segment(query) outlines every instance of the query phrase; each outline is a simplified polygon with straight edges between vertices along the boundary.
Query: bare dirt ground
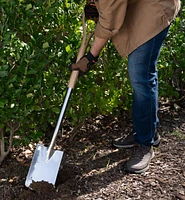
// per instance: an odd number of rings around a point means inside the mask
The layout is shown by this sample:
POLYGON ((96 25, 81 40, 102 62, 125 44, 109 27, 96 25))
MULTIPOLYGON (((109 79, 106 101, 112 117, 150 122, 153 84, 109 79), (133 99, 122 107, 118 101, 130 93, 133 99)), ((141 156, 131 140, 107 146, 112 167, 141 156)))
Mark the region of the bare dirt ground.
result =
MULTIPOLYGON (((30 144, 29 146, 18 149, 14 148, 9 156, 0 168, 0 200, 134 200, 138 199, 145 200, 174 200, 176 199, 185 200, 185 106, 183 101, 173 104, 164 103, 160 105, 159 115, 161 124, 158 130, 161 136, 161 143, 158 148, 155 148, 155 156, 148 171, 143 174, 137 175, 133 174, 129 174, 124 171, 124 166, 131 153, 131 149, 116 149, 112 147, 111 142, 114 138, 130 133, 132 130, 131 118, 129 113, 123 112, 119 118, 115 118, 110 116, 98 116, 95 118, 84 122, 84 124, 72 131, 70 127, 64 126, 63 136, 59 135, 57 139, 57 145, 62 147, 64 153, 55 188, 49 184, 40 182, 35 184, 33 190, 31 190, 24 186, 26 178, 34 150, 36 144, 30 144)), ((46 147, 48 144, 49 140, 44 142, 46 147)))

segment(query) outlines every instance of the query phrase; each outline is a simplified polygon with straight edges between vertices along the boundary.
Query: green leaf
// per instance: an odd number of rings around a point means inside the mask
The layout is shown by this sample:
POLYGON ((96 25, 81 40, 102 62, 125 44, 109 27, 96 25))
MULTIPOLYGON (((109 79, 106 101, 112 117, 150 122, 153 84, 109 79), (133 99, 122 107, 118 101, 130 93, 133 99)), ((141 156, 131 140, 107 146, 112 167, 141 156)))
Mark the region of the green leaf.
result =
POLYGON ((6 71, 9 67, 8 65, 2 65, 0 68, 2 71, 6 71))
POLYGON ((49 43, 48 42, 44 42, 46 43, 43 43, 42 48, 46 49, 47 48, 49 47, 49 43))
POLYGON ((8 72, 6 71, 0 71, 0 77, 2 78, 6 76, 8 76, 8 72))
POLYGON ((32 69, 28 71, 28 74, 36 74, 38 71, 34 69, 32 69))
POLYGON ((60 112, 60 109, 56 107, 52 108, 52 111, 57 114, 61 113, 60 112))
POLYGON ((66 52, 69 53, 71 49, 69 44, 68 46, 67 44, 66 48, 66 52))
POLYGON ((33 107, 35 111, 40 111, 41 109, 41 107, 37 105, 36 105, 33 107))
POLYGON ((26 10, 28 10, 32 8, 32 4, 28 4, 26 8, 26 10))
POLYGON ((1 100, 0 103, 0 108, 4 108, 4 104, 1 100))

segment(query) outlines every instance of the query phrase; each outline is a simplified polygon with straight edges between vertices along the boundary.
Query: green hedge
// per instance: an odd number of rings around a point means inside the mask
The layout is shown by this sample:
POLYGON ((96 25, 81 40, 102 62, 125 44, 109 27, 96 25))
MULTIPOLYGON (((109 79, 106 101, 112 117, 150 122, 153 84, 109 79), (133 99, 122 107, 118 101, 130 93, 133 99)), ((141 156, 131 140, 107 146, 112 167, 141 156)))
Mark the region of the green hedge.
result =
POLYGON ((185 0, 182 1, 182 6, 181 10, 179 14, 172 24, 170 28, 169 33, 166 39, 162 49, 158 64, 160 84, 159 83, 160 89, 160 96, 171 99, 176 98, 180 98, 184 96, 185 92, 185 0))
MULTIPOLYGON (((32 140, 37 140, 45 134, 50 126, 55 126, 65 95, 70 74, 68 70, 68 66, 73 58, 77 55, 81 42, 82 34, 81 20, 82 16, 83 4, 78 4, 78 1, 61 0, 55 1, 34 0, 30 1, 18 0, 10 0, 12 1, 1 0, 0 15, 0 107, 0 128, 8 133, 11 130, 9 124, 19 123, 20 126, 16 133, 16 137, 15 142, 28 143, 32 140)), ((72 95, 66 114, 71 123, 75 125, 84 120, 85 117, 90 117, 99 114, 118 114, 120 109, 127 110, 131 108, 132 98, 132 91, 128 77, 127 68, 127 60, 123 61, 116 51, 112 44, 108 43, 106 47, 102 52, 98 62, 92 71, 78 81, 72 95)), ((170 30, 170 33, 161 54, 159 62, 160 94, 162 96, 178 97, 185 85, 184 64, 184 29, 185 10, 184 6, 179 16, 175 21, 170 30)), ((95 24, 89 20, 87 29, 90 31, 94 28, 95 24)))

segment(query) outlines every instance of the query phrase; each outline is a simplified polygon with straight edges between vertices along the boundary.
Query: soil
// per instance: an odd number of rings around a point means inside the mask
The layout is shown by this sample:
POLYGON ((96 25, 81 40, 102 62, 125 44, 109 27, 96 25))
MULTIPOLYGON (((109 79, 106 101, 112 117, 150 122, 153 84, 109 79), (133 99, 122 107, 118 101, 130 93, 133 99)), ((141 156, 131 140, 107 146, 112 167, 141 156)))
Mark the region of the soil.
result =
MULTIPOLYGON (((167 102, 160 103, 159 116, 161 124, 158 130, 161 137, 161 143, 155 150, 155 156, 151 163, 148 171, 142 174, 129 174, 124 171, 124 166, 126 162, 131 154, 131 149, 117 149, 112 147, 111 142, 116 137, 125 136, 132 131, 131 117, 129 112, 122 112, 121 117, 103 116, 98 116, 90 120, 86 120, 82 125, 73 129, 68 124, 63 127, 63 134, 57 137, 57 148, 61 148, 64 153, 55 186, 46 182, 37 182, 32 184, 32 190, 25 186, 25 181, 29 168, 35 148, 36 144, 31 144, 28 146, 20 148, 13 148, 10 154, 0 167, 0 200, 106 200, 134 200, 138 199, 145 200, 162 200, 185 199, 185 109, 184 100, 170 104, 167 102)), ((42 141, 46 147, 49 143, 51 133, 46 140, 42 141)))

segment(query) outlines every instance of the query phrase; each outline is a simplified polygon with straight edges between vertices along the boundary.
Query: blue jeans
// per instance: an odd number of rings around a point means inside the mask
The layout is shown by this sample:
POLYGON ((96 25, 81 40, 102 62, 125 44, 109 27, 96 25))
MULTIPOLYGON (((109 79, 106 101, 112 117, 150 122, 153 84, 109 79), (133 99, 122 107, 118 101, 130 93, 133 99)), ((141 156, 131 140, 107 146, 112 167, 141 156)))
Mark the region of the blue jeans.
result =
POLYGON ((142 145, 152 145, 154 141, 154 137, 155 133, 159 120, 157 115, 158 107, 158 74, 156 65, 162 44, 168 33, 169 27, 167 27, 161 32, 157 35, 139 47, 129 54, 128 59, 128 70, 131 84, 134 91, 133 98, 132 115, 132 119, 135 133, 134 138, 135 142, 142 145))

